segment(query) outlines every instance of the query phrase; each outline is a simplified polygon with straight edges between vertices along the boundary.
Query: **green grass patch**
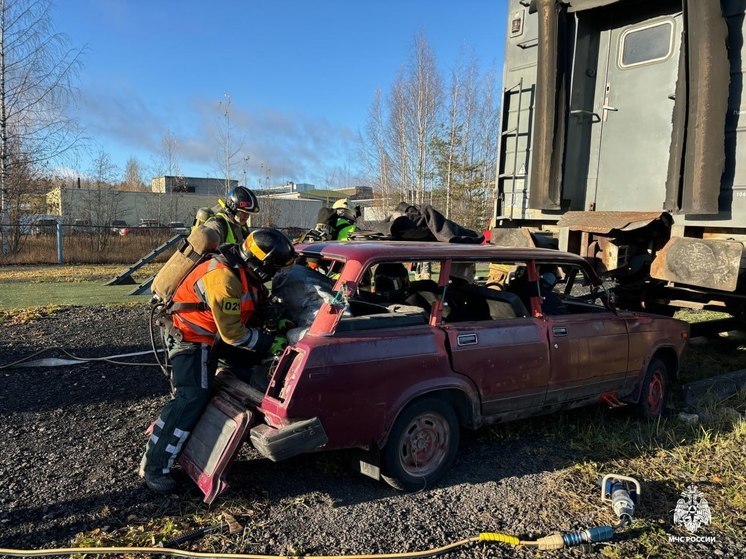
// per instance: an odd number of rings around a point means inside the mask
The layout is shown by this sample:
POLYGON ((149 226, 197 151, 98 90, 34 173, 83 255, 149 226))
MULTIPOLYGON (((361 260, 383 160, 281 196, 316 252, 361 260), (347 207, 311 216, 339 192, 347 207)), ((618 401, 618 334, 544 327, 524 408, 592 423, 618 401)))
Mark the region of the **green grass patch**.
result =
MULTIPOLYGON (((26 283, 55 283, 106 282, 127 269, 128 265, 116 264, 107 264, 105 265, 21 265, 7 266, 0 269, 0 285, 13 284, 21 282, 26 283)), ((162 262, 143 265, 133 276, 136 281, 140 282, 155 275, 162 266, 162 262)))
POLYGON ((92 282, 57 282, 37 283, 16 282, 3 284, 0 290, 0 311, 29 310, 39 307, 60 306, 83 306, 140 303, 149 301, 149 295, 133 296, 128 294, 135 286, 131 285, 117 286, 106 286, 100 283, 92 282))

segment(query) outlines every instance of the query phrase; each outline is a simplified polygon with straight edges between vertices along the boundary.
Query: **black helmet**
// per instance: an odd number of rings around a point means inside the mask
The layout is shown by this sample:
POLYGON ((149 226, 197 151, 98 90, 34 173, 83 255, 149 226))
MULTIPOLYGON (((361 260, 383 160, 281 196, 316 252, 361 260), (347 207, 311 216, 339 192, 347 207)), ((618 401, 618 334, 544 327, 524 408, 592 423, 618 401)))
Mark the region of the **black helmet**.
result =
POLYGON ((245 187, 240 186, 233 189, 229 192, 224 205, 229 212, 234 216, 235 216, 237 212, 254 213, 259 212, 259 206, 257 197, 252 191, 245 187))
POLYGON ((380 296, 384 301, 392 303, 402 300, 410 285, 409 276, 407 269, 402 263, 381 263, 376 268, 374 275, 374 285, 376 294, 380 296))
POLYGON ((296 255, 295 251, 291 242, 283 233, 275 229, 263 228, 252 231, 240 246, 240 255, 250 269, 256 273, 261 281, 265 282, 272 278, 279 269, 292 263, 296 255))

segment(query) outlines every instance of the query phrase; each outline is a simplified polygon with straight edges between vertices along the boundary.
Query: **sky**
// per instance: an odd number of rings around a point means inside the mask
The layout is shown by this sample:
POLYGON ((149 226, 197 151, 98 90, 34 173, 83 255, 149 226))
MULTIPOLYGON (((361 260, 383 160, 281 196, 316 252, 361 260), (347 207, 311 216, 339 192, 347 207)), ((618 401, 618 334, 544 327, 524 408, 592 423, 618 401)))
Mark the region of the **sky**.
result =
POLYGON ((502 65, 508 0, 56 0, 51 14, 55 30, 67 34, 71 46, 83 49, 75 114, 85 129, 89 147, 69 166, 85 174, 96 154, 106 152, 122 176, 128 159, 134 157, 139 163, 146 183, 153 176, 164 136, 170 132, 176 140, 180 174, 187 176, 222 177, 217 132, 226 99, 230 98, 231 147, 240 150, 233 178, 243 184, 244 172, 249 186, 283 184, 289 181, 314 184, 321 189, 355 182, 360 168, 357 139, 364 128, 377 88, 385 95, 410 54, 416 35, 421 34, 429 41, 443 75, 447 75, 466 48, 484 71, 502 65))

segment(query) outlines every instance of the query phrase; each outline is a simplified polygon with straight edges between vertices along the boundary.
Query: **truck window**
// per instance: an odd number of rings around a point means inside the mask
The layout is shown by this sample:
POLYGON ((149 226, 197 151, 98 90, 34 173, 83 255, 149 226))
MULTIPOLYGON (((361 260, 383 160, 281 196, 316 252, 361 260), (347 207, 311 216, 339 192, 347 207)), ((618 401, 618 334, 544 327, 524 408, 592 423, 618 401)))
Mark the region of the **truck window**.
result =
POLYGON ((624 32, 620 38, 621 44, 619 50, 620 54, 619 67, 624 68, 666 59, 671 55, 673 43, 673 21, 665 21, 656 24, 630 29, 624 32))

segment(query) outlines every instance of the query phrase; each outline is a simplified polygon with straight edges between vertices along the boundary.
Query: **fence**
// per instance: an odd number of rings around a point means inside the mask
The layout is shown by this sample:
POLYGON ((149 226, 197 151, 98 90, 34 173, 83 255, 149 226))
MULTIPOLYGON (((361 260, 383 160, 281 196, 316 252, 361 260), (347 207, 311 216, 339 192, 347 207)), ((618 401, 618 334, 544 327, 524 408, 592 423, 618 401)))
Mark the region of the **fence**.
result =
MULTIPOLYGON (((52 223, 39 225, 12 225, 8 228, 9 254, 4 255, 0 244, 0 265, 21 264, 130 264, 136 261, 175 235, 188 233, 188 229, 176 229, 164 226, 118 228, 109 226, 75 225, 65 225, 52 223)), ((157 257, 153 262, 165 262, 176 248, 172 248, 157 257)), ((292 239, 297 236, 299 230, 280 229, 292 239)))

